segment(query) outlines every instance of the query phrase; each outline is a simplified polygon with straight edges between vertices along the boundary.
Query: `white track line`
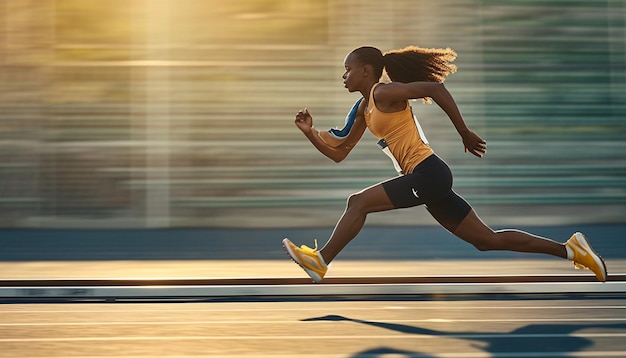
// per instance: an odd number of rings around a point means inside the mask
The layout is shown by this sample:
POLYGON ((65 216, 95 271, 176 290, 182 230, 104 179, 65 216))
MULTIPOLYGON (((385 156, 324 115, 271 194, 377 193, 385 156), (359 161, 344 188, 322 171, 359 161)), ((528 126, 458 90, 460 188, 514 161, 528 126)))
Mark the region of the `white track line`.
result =
POLYGON ((444 283, 422 284, 357 284, 335 285, 262 285, 188 286, 156 286, 152 287, 132 286, 76 287, 0 287, 0 299, 68 299, 81 300, 88 299, 161 298, 159 299, 246 297, 295 297, 328 296, 369 295, 450 295, 462 294, 469 295, 492 294, 540 294, 613 293, 626 293, 626 282, 600 282, 545 282, 523 283, 444 283))
MULTIPOLYGON (((316 322, 324 322, 323 320, 317 321, 285 320, 222 320, 218 321, 136 321, 82 322, 30 322, 8 323, 0 323, 0 327, 42 326, 112 326, 135 325, 214 325, 267 324, 308 324, 316 322)), ((537 318, 533 319, 433 319, 411 320, 391 320, 385 319, 383 323, 446 323, 484 323, 495 322, 499 323, 503 322, 508 323, 547 322, 626 322, 626 318, 556 318, 552 319, 548 318, 537 318)), ((344 321, 351 321, 349 318, 344 321)))

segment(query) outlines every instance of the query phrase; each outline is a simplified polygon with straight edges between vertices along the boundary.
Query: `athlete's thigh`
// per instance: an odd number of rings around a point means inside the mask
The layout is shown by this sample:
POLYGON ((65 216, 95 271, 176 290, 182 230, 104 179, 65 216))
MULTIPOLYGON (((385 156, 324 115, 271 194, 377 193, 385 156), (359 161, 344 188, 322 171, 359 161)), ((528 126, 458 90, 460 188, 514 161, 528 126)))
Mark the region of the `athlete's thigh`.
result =
MULTIPOLYGON (((469 203, 466 201, 453 190, 450 190, 444 197, 431 203, 427 203, 426 206, 431 215, 445 228, 449 231, 455 234, 463 222, 466 222, 466 226, 477 227, 475 221, 471 219, 473 210, 469 203)), ((463 232, 467 232, 465 229, 463 232)))
POLYGON ((365 208, 370 212, 382 211, 394 209, 394 206, 383 186, 382 182, 366 188, 350 196, 348 200, 349 205, 358 205, 365 208))
POLYGON ((452 174, 449 168, 445 162, 435 155, 433 155, 423 161, 410 173, 387 181, 382 184, 389 197, 396 208, 407 208, 437 201, 444 197, 451 190, 452 182, 452 174))
POLYGON ((420 173, 412 173, 405 175, 396 177, 381 183, 381 185, 392 203, 394 208, 407 208, 425 204, 424 196, 433 190, 428 190, 433 186, 428 183, 429 179, 427 175, 420 173))

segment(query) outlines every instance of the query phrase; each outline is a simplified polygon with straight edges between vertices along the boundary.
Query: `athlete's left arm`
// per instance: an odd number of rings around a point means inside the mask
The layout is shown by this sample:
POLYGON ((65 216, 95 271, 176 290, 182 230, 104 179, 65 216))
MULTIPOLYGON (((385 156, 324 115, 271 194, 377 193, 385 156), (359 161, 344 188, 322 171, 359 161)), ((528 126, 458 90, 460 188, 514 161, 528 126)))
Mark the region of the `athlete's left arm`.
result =
POLYGON ((427 97, 432 98, 447 115, 450 119, 463 141, 466 150, 476 156, 481 157, 486 151, 486 142, 477 134, 467 126, 453 97, 442 83, 434 82, 417 82, 405 83, 393 82, 388 85, 381 88, 377 93, 377 98, 388 103, 395 102, 403 102, 410 99, 426 98, 427 97))

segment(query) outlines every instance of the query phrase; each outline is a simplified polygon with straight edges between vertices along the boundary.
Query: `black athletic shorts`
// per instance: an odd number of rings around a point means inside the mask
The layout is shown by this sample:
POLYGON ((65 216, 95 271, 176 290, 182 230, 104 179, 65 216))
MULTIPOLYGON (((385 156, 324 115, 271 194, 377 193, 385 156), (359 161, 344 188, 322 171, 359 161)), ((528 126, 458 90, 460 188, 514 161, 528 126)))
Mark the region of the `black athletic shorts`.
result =
POLYGON ((471 210, 471 206, 452 189, 452 174, 447 164, 435 154, 433 154, 417 165, 411 173, 391 179, 382 183, 383 187, 395 208, 407 208, 424 204, 433 217, 447 229, 452 232, 471 210))

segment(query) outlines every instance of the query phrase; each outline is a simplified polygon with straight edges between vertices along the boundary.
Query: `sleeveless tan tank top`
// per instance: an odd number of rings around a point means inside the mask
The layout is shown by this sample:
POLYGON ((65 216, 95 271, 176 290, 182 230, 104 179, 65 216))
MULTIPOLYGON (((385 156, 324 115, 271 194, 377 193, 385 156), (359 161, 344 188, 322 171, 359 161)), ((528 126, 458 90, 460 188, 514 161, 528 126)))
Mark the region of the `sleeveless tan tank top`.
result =
POLYGON ((376 106, 373 94, 376 87, 380 83, 376 83, 372 88, 370 93, 368 106, 365 110, 365 118, 367 127, 379 140, 384 139, 389 149, 400 166, 403 174, 409 173, 422 161, 434 153, 427 141, 412 112, 411 107, 408 101, 404 110, 398 112, 388 113, 381 112, 376 106))

